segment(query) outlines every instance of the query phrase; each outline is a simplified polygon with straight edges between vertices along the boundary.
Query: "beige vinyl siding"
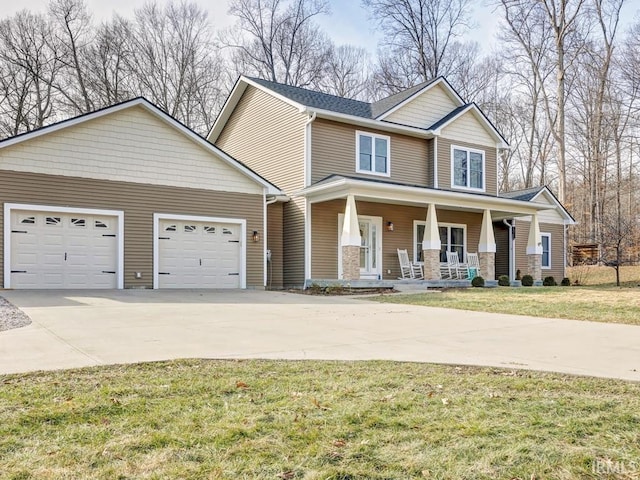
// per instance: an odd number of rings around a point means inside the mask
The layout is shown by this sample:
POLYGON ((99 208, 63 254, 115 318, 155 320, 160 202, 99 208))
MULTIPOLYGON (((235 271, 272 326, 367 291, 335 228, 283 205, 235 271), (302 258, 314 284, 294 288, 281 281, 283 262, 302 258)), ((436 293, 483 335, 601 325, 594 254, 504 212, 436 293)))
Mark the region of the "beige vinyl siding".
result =
POLYGON ((263 187, 234 167, 217 158, 213 154, 142 107, 135 106, 115 112, 0 149, 0 169, 58 175, 181 187, 232 191, 248 193, 261 193, 263 187))
POLYGON ((450 124, 442 130, 442 136, 452 140, 472 143, 478 145, 482 145, 485 147, 496 147, 496 141, 489 133, 486 129, 475 116, 474 112, 468 111, 456 119, 450 124))
POLYGON ((427 128, 444 117, 459 106, 440 85, 435 85, 383 119, 387 121, 413 126, 420 128, 427 128))
POLYGON ((425 140, 374 130, 360 128, 350 125, 317 118, 312 125, 311 184, 317 182, 330 175, 334 174, 387 180, 414 185, 428 186, 428 167, 431 144, 425 140), (390 177, 360 173, 356 173, 356 131, 390 136, 390 177))
MULTIPOLYGON (((407 249, 413 259, 414 227, 413 220, 426 221, 426 208, 357 201, 356 206, 359 215, 382 217, 383 226, 390 221, 394 223, 394 232, 389 232, 383 228, 382 238, 383 252, 383 279, 396 279, 401 275, 398 262, 397 249, 407 249), (389 268, 391 273, 386 273, 389 268)), ((338 234, 339 230, 338 215, 344 212, 345 200, 335 200, 312 205, 312 258, 311 277, 317 279, 333 279, 338 278, 338 234)), ((467 251, 472 252, 477 252, 482 216, 481 214, 436 209, 439 223, 455 223, 467 225, 467 251)))
POLYGON ((489 147, 461 141, 457 141, 442 137, 438 137, 437 143, 438 149, 438 163, 437 167, 438 175, 438 188, 445 189, 458 190, 451 187, 451 171, 452 161, 451 146, 454 145, 484 151, 485 157, 485 193, 497 196, 497 159, 495 146, 489 147))
MULTIPOLYGON (((541 233, 551 233, 551 269, 542 269, 542 279, 548 276, 553 276, 559 284, 565 275, 564 254, 564 225, 560 224, 540 223, 539 224, 541 233)), ((526 252, 530 225, 530 221, 526 221, 518 219, 516 222, 516 269, 521 270, 521 275, 528 274, 528 265, 526 252)))
MULTIPOLYGON (((56 176, 22 172, 4 171, 0 176, 0 202, 101 209, 120 210, 124 211, 125 240, 124 277, 125 288, 153 286, 153 213, 241 218, 247 219, 247 236, 245 240, 247 253, 247 287, 260 287, 264 286, 263 271, 263 238, 254 243, 250 238, 254 229, 261 232, 263 228, 263 195, 258 195, 233 192, 216 192, 210 190, 151 185, 63 176, 56 176), (134 271, 143 273, 143 279, 134 279, 134 271)), ((5 212, 0 208, 0 217, 5 212)))
MULTIPOLYGON (((248 86, 227 122, 218 139, 216 145, 279 187, 288 195, 304 188, 304 137, 306 117, 292 106, 252 86, 248 86)), ((284 207, 283 225, 286 248, 284 262, 284 282, 286 286, 301 286, 304 282, 304 235, 305 201, 298 198, 287 203, 284 207)))
POLYGON ((271 250, 271 261, 267 266, 267 285, 269 288, 276 289, 283 287, 283 262, 284 258, 283 237, 283 203, 278 202, 267 206, 267 248, 271 250))

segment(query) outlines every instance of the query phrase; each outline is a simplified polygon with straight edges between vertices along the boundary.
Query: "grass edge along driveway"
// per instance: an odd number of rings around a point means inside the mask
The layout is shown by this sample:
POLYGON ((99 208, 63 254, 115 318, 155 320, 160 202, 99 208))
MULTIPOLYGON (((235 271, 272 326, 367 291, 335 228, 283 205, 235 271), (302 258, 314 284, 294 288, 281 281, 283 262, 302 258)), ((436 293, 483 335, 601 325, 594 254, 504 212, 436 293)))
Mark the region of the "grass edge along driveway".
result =
POLYGON ((590 287, 523 287, 515 288, 509 287, 453 289, 423 293, 377 296, 369 299, 385 303, 396 303, 486 312, 533 316, 538 317, 583 320, 608 323, 616 323, 640 325, 640 288, 590 287))
POLYGON ((110 478, 401 479, 409 478, 512 479, 620 478, 621 469, 633 475, 640 455, 640 383, 524 371, 393 362, 279 361, 217 361, 191 360, 0 376, 0 453, 2 478, 110 478))

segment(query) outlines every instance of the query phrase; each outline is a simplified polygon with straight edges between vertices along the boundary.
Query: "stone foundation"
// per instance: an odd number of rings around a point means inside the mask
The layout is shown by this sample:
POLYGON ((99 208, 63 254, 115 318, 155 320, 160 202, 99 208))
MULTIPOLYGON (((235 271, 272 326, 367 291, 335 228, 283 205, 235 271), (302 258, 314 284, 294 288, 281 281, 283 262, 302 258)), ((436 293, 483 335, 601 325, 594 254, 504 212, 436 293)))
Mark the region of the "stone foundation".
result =
POLYGON ((478 256, 480 268, 480 275, 486 280, 495 280, 495 252, 479 252, 478 256))
POLYGON ((342 246, 342 278, 345 280, 360 280, 360 246, 342 246))
POLYGON ((441 280, 440 269, 440 250, 430 249, 428 250, 423 250, 424 268, 424 280, 441 280))
POLYGON ((542 267, 541 269, 542 255, 540 254, 528 254, 527 256, 528 270, 528 274, 532 276, 534 281, 542 281, 542 267))

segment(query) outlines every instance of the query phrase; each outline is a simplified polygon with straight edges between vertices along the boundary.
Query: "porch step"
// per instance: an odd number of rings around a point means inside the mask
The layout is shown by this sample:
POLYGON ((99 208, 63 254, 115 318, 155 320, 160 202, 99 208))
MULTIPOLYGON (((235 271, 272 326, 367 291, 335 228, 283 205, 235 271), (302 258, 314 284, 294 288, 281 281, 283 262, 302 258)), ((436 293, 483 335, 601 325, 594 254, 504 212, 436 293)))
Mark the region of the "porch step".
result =
POLYGON ((379 280, 356 280, 326 279, 306 279, 304 285, 304 290, 314 286, 322 288, 339 286, 341 287, 358 289, 377 288, 382 288, 393 289, 395 285, 395 281, 379 280))

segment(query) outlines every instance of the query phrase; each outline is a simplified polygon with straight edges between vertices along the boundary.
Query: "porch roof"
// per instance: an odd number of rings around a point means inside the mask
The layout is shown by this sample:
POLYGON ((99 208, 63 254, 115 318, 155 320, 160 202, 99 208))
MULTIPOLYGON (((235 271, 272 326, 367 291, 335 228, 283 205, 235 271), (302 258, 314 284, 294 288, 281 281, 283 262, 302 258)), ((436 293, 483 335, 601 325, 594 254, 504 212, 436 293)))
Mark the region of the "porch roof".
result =
POLYGON ((332 175, 296 193, 295 196, 302 196, 306 198, 312 203, 317 203, 337 199, 345 198, 350 194, 355 196, 356 200, 414 206, 425 206, 432 203, 438 207, 454 210, 479 212, 488 209, 492 211, 492 220, 498 220, 520 216, 534 215, 537 211, 553 209, 554 206, 479 193, 454 191, 422 186, 402 184, 385 180, 367 179, 337 175, 332 175))

